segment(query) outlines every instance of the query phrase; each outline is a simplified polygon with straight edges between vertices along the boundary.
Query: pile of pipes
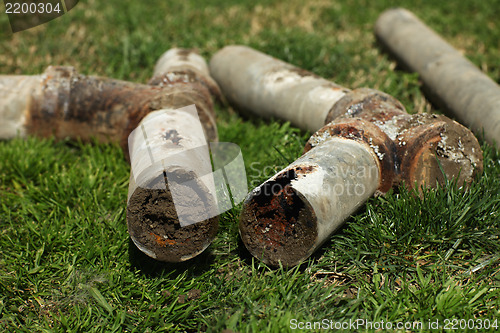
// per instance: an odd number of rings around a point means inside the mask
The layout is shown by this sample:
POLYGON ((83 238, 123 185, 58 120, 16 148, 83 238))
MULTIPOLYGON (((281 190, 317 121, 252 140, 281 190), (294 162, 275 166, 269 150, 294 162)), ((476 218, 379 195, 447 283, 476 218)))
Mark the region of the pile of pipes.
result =
POLYGON ((268 118, 277 118, 314 133, 307 142, 302 156, 249 193, 244 200, 239 222, 241 239, 251 254, 272 266, 293 266, 305 260, 317 249, 361 206, 372 196, 384 194, 391 189, 402 185, 418 190, 436 187, 447 179, 454 179, 461 185, 469 185, 482 170, 482 151, 476 138, 468 128, 483 134, 490 143, 500 143, 500 87, 407 10, 391 9, 381 15, 375 25, 376 37, 407 69, 418 72, 432 99, 451 113, 467 127, 442 115, 423 113, 409 114, 398 100, 388 94, 369 88, 349 89, 245 46, 227 46, 215 54, 208 65, 202 57, 192 50, 172 49, 160 56, 149 84, 141 84, 79 74, 71 67, 49 67, 43 74, 28 76, 0 75, 0 139, 33 135, 41 137, 70 138, 86 141, 95 138, 102 142, 120 142, 131 165, 131 171, 127 205, 127 224, 131 239, 142 252, 155 259, 168 262, 180 262, 194 257, 204 251, 215 238, 218 227, 217 187, 211 168, 211 156, 206 143, 218 141, 213 100, 222 103, 227 99, 237 110, 268 118))

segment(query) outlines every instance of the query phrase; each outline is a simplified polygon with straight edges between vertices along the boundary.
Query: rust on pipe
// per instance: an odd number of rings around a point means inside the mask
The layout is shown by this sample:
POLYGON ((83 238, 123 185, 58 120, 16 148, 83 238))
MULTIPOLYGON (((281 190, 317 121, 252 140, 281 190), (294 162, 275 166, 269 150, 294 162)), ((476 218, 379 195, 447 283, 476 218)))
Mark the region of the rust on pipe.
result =
POLYGON ((246 47, 229 46, 216 53, 210 63, 211 72, 228 99, 240 107, 266 117, 275 117, 290 121, 303 129, 316 131, 308 141, 301 157, 251 192, 244 201, 239 227, 242 240, 252 254, 270 265, 294 266, 307 258, 353 213, 372 195, 386 193, 390 188, 405 183, 408 187, 435 186, 443 180, 439 163, 448 179, 458 177, 458 183, 469 184, 482 169, 482 152, 476 139, 470 131, 461 125, 443 116, 408 114, 400 102, 385 93, 365 88, 351 91, 315 76, 312 85, 293 74, 302 70, 246 47), (318 86, 326 93, 317 96, 318 86), (279 80, 273 80, 276 71, 280 73, 279 80), (319 99, 321 103, 315 103, 314 98, 319 99))
POLYGON ((218 225, 213 179, 202 177, 210 173, 211 167, 207 144, 203 131, 196 116, 196 110, 191 113, 182 109, 164 109, 149 113, 141 122, 139 127, 129 136, 132 170, 129 185, 127 212, 127 223, 130 236, 138 248, 148 255, 158 260, 173 262, 183 261, 192 258, 207 248, 215 237, 218 225), (142 134, 147 134, 147 140, 142 134))
POLYGON ((156 63, 152 78, 148 83, 152 85, 164 86, 179 82, 189 83, 198 82, 205 86, 210 92, 213 97, 219 102, 223 101, 223 97, 219 87, 212 77, 210 76, 208 67, 204 58, 199 55, 195 49, 185 49, 173 48, 163 54, 156 63))
POLYGON ((171 49, 163 54, 158 60, 150 83, 165 89, 181 89, 190 93, 163 95, 157 102, 159 111, 149 113, 141 119, 140 125, 143 129, 148 127, 147 153, 141 131, 137 130, 130 136, 129 141, 134 143, 131 149, 134 156, 131 162, 133 167, 149 161, 149 153, 154 152, 155 161, 143 171, 136 174, 131 173, 127 209, 127 223, 131 239, 141 251, 158 260, 169 262, 178 262, 190 259, 204 251, 214 239, 218 228, 218 218, 212 208, 215 207, 214 184, 204 176, 210 173, 211 169, 207 143, 217 141, 217 135, 214 112, 210 97, 210 91, 217 99, 221 100, 220 90, 209 74, 205 60, 193 50, 179 49, 171 49), (178 109, 194 103, 202 128, 194 115, 178 109), (181 223, 186 215, 190 221, 196 220, 188 225, 181 223))
POLYGON ((380 185, 380 161, 369 145, 361 139, 357 140, 341 137, 333 137, 328 140, 328 144, 322 144, 309 151, 290 165, 253 190, 244 201, 239 226, 242 240, 252 255, 275 267, 280 263, 289 267, 299 263, 308 257, 357 209, 370 197, 372 196, 380 185))
POLYGON ((375 25, 375 33, 378 40, 407 68, 418 73, 422 80, 428 96, 439 105, 448 110, 462 122, 478 134, 484 130, 485 138, 492 144, 496 143, 496 147, 500 147, 500 86, 461 54, 408 10, 398 8, 387 10, 380 15, 375 25))
MULTIPOLYGON (((482 172, 482 153, 476 139, 470 131, 458 123, 442 116, 432 116, 428 121, 436 124, 423 126, 422 119, 429 116, 409 115, 399 101, 390 95, 371 89, 363 88, 352 91, 294 66, 245 46, 227 46, 215 54, 210 61, 210 71, 229 101, 235 104, 240 108, 268 118, 274 117, 289 121, 304 130, 316 131, 335 119, 358 117, 371 122, 378 127, 394 142, 394 153, 385 155, 384 165, 394 167, 397 175, 391 186, 395 186, 405 182, 407 186, 419 188, 423 185, 436 186, 436 175, 438 182, 443 180, 437 161, 443 165, 446 178, 450 179, 458 177, 458 184, 469 184, 476 174, 482 172), (464 156, 458 154, 441 154, 443 150, 459 152, 463 150, 464 156), (464 150, 460 147, 466 142, 471 149, 464 150), (459 142, 458 137, 464 137, 463 142, 459 142), (403 170, 400 163, 404 156, 403 170), (438 126, 439 121, 446 122, 438 126), (416 129, 417 124, 422 126, 416 129)), ((386 180, 380 192, 385 192, 390 188, 386 180)), ((381 149, 376 145, 372 145, 376 149, 381 149)))
MULTIPOLYGON (((460 124, 442 115, 430 114, 408 114, 402 104, 392 96, 372 89, 362 88, 351 91, 336 104, 327 117, 326 121, 336 123, 346 117, 358 117, 368 121, 385 133, 391 142, 375 143, 371 145, 378 151, 384 151, 379 156, 383 153, 383 170, 393 169, 394 176, 391 186, 382 186, 381 192, 386 192, 388 188, 398 186, 403 183, 411 188, 434 187, 444 183, 444 178, 451 179, 455 178, 458 184, 470 184, 476 175, 482 173, 482 152, 478 142, 472 132, 460 124)), ((379 134, 369 136, 374 140, 385 137, 379 134)))
POLYGON ((32 135, 44 137, 53 136, 58 139, 71 138, 87 141, 94 137, 103 142, 120 142, 124 151, 128 156, 127 142, 129 134, 149 112, 165 108, 179 108, 192 104, 196 104, 200 119, 204 125, 207 138, 212 141, 217 140, 217 135, 213 107, 209 93, 205 87, 196 82, 189 84, 182 83, 165 86, 153 86, 100 77, 78 74, 74 68, 68 67, 49 66, 43 74, 31 76, 16 76, 4 75, 0 76, 0 93, 3 100, 0 104, 0 116, 9 126, 1 127, 0 138, 8 139, 18 135, 32 135))
MULTIPOLYGON (((192 50, 174 49, 167 52, 158 63, 152 81, 147 85, 94 76, 87 76, 77 73, 74 68, 51 66, 41 75, 25 76, 0 75, 0 139, 8 139, 18 136, 34 135, 44 137, 52 136, 58 139, 68 138, 86 141, 96 137, 100 142, 119 142, 128 160, 129 157, 128 140, 131 132, 156 112, 167 109, 173 114, 177 109, 194 104, 202 127, 195 135, 198 142, 217 141, 217 133, 211 93, 220 99, 220 93, 216 83, 209 76, 207 66, 203 59, 192 50)), ((181 227, 177 215, 168 181, 162 177, 149 177, 146 184, 136 182, 131 174, 127 210, 127 222, 132 240, 145 253, 159 260, 173 262, 186 260, 202 252, 214 239, 218 226, 218 217, 212 217, 192 225, 181 227), (159 189, 155 184, 165 185, 159 189)), ((182 128, 174 128, 175 118, 170 124, 166 124, 162 135, 164 139, 160 144, 160 149, 167 150, 175 143, 186 149, 194 148, 189 136, 191 117, 179 112, 176 119, 182 123, 182 128)), ((196 179, 198 175, 187 165, 182 165, 178 171, 172 173, 171 186, 183 181, 196 179)), ((207 193, 206 185, 200 183, 198 191, 200 199, 207 193)))

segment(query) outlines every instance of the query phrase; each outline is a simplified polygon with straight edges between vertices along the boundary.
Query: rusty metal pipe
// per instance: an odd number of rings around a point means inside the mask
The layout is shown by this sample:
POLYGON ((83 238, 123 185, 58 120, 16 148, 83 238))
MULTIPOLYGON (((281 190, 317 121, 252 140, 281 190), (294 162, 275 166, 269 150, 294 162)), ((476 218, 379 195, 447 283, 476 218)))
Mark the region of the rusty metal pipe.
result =
POLYGON ((209 69, 205 59, 198 54, 195 50, 187 49, 172 48, 164 53, 159 59, 155 66, 152 78, 149 82, 150 85, 158 85, 162 86, 177 82, 183 82, 187 83, 196 82, 203 84, 219 102, 224 100, 218 85, 210 75, 209 69))
POLYGON ((358 89, 351 91, 289 65, 247 47, 229 46, 215 54, 210 63, 211 72, 226 96, 240 107, 266 117, 273 116, 296 123, 300 128, 317 130, 306 144, 304 155, 251 192, 245 200, 240 218, 240 234, 245 245, 253 255, 272 265, 292 266, 304 260, 326 240, 360 205, 377 192, 384 193, 403 182, 411 187, 434 186, 440 181, 440 162, 448 178, 459 177, 460 182, 469 183, 482 168, 482 157, 479 145, 472 133, 459 124, 441 116, 427 115, 409 115, 399 101, 388 95, 372 89, 358 89), (317 86, 304 84, 304 78, 309 78, 319 86, 336 92, 322 95, 321 104, 310 100, 317 86), (260 100, 256 92, 264 93, 260 100), (287 101, 273 101, 284 97, 287 101), (301 125, 300 119, 308 119, 301 125), (259 69, 260 64, 266 65, 259 69))
POLYGON ((138 127, 129 137, 129 143, 132 169, 129 185, 127 211, 127 224, 131 239, 139 249, 151 257, 162 261, 173 262, 183 261, 192 258, 206 249, 214 238, 218 227, 217 206, 214 181, 211 177, 211 166, 208 145, 195 109, 190 112, 189 108, 177 109, 165 109, 152 112, 145 116, 138 127))
POLYGON ((144 116, 150 112, 164 108, 179 108, 195 103, 204 126, 208 140, 216 140, 215 119, 212 103, 207 89, 198 82, 187 83, 183 78, 153 86, 94 76, 79 75, 72 67, 49 66, 42 75, 20 76, 0 75, 0 117, 2 124, 0 131, 0 139, 9 139, 19 135, 23 136, 30 135, 45 137, 53 136, 58 139, 69 138, 79 139, 85 141, 95 138, 102 142, 120 142, 125 153, 128 154, 127 144, 128 136, 144 116))
MULTIPOLYGON (((365 88, 352 91, 294 66, 245 46, 227 46, 215 54, 210 61, 210 71, 229 101, 233 103, 239 108, 267 118, 274 117, 288 121, 305 130, 316 131, 332 121, 344 118, 360 117, 373 123, 387 135, 392 143, 385 142, 383 149, 390 151, 383 160, 384 170, 395 169, 394 179, 389 180, 384 178, 383 192, 403 182, 409 187, 434 186, 445 179, 440 169, 439 163, 444 165, 445 176, 449 179, 458 177, 459 184, 471 182, 474 175, 482 169, 482 154, 476 139, 468 129, 444 116, 430 115, 409 115, 402 104, 392 97, 384 93, 365 88)), ((394 172, 384 171, 386 175, 394 172)))
MULTIPOLYGON (((130 236, 137 247, 149 256, 161 261, 178 262, 190 259, 202 252, 209 246, 215 237, 218 227, 218 219, 215 207, 217 202, 213 180, 210 176, 211 168, 207 139, 213 142, 217 137, 207 135, 206 122, 194 108, 191 113, 186 109, 173 109, 181 105, 172 104, 169 108, 156 111, 145 116, 135 131, 129 136, 132 170, 128 195, 127 222, 130 236)), ((193 51, 180 49, 171 49, 162 55, 156 64, 153 77, 150 83, 164 87, 176 86, 180 84, 191 86, 196 83, 197 94, 210 91, 220 100, 220 90, 208 73, 208 68, 204 59, 193 51)), ((215 121, 212 105, 210 105, 210 131, 216 135, 215 121)), ((197 100, 184 99, 185 105, 192 104, 197 100)))
MULTIPOLYGON (((130 133, 144 122, 153 117, 155 111, 166 110, 173 114, 177 109, 194 104, 202 126, 201 132, 192 133, 195 142, 218 141, 211 92, 220 99, 220 93, 216 84, 210 77, 204 59, 190 50, 173 49, 167 52, 156 67, 154 76, 149 85, 134 83, 106 78, 78 74, 73 67, 48 67, 42 75, 24 76, 0 75, 0 139, 31 135, 46 137, 53 136, 58 139, 69 138, 85 141, 96 138, 101 142, 120 142, 127 158, 129 154, 128 143, 130 133)), ((214 238, 218 225, 217 218, 213 217, 186 227, 180 227, 169 188, 162 174, 160 178, 145 174, 141 180, 150 183, 156 181, 167 185, 160 190, 142 187, 143 183, 137 183, 132 174, 127 209, 127 222, 132 240, 147 254, 159 260, 174 262, 185 260, 203 251, 214 238), (144 199, 154 197, 153 201, 144 199)), ((168 150, 172 145, 172 140, 181 144, 177 146, 186 149, 194 148, 187 138, 191 122, 195 122, 191 115, 184 113, 176 113, 181 128, 176 128, 172 122, 164 123, 163 141, 160 150, 168 150), (178 131, 178 136, 168 137, 174 131, 178 131)), ((178 167, 178 180, 195 179, 197 174, 185 164, 178 167)), ((208 190, 204 184, 199 184, 201 198, 208 190)), ((144 157, 137 154, 134 163, 144 157)))
POLYGON ((377 156, 366 142, 339 137, 329 138, 328 143, 317 146, 252 191, 245 200, 240 218, 240 234, 243 242, 251 253, 268 264, 276 266, 281 262, 285 266, 293 266, 310 256, 350 215, 375 193, 380 183, 380 164, 377 156))
POLYGON ((428 96, 453 114, 462 122, 478 134, 484 130, 485 138, 492 144, 496 143, 496 147, 500 147, 500 86, 478 68, 409 11, 401 8, 387 10, 380 15, 375 25, 375 33, 378 39, 403 65, 419 74, 428 92, 428 96))
MULTIPOLYGON (((353 90, 335 104, 326 120, 326 126, 313 135, 314 137, 326 131, 335 135, 345 135, 334 129, 346 121, 351 122, 356 122, 355 118, 362 119, 376 126, 382 133, 377 133, 365 124, 353 124, 357 129, 372 133, 368 142, 374 149, 382 162, 383 183, 379 189, 383 194, 390 188, 404 184, 410 188, 435 187, 439 184, 443 184, 445 179, 455 179, 459 185, 471 183, 476 175, 482 172, 482 152, 477 140, 470 130, 456 122, 442 115, 430 114, 408 114, 402 104, 392 96, 373 89, 362 88, 353 90)), ((308 143, 306 147, 306 151, 315 146, 308 143)))

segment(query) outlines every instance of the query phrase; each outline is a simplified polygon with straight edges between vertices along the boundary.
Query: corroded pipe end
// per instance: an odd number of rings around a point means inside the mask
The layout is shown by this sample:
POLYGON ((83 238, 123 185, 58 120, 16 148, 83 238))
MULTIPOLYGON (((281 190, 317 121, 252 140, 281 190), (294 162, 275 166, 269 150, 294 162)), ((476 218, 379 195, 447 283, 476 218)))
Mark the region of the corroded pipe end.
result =
MULTIPOLYGON (((189 214, 195 220, 197 213, 202 215, 206 212, 198 212, 189 206, 189 202, 197 201, 194 206, 199 205, 199 201, 208 203, 207 190, 202 184, 198 183, 199 187, 195 190, 186 188, 182 193, 189 197, 176 198, 176 204, 180 200, 185 206, 175 205, 166 179, 161 175, 143 187, 137 187, 130 196, 127 207, 127 223, 130 236, 133 241, 140 250, 156 260, 168 262, 179 262, 187 260, 196 256, 205 250, 211 243, 215 237, 218 227, 218 218, 214 217, 188 226, 181 226, 179 221, 178 214, 189 214), (183 210, 178 213, 178 209, 183 210)), ((181 173, 178 178, 169 177, 168 183, 175 182, 173 186, 194 180, 196 176, 188 173, 181 173)))
POLYGON ((276 266, 280 263, 287 267, 295 265, 306 259, 329 238, 331 234, 341 226, 348 217, 353 213, 370 197, 376 192, 380 184, 380 162, 373 150, 364 141, 340 137, 332 137, 307 152, 289 166, 277 174, 250 193, 244 203, 240 220, 240 232, 243 242, 253 255, 271 265, 276 266))
POLYGON ((370 146, 379 159, 380 167, 380 184, 378 189, 379 193, 386 193, 391 188, 396 177, 394 165, 397 163, 396 148, 394 143, 379 127, 368 121, 360 118, 342 118, 330 123, 326 125, 311 136, 304 148, 305 153, 320 144, 333 137, 341 137, 364 142, 370 146))
POLYGON ((316 217, 312 206, 292 188, 291 182, 297 178, 307 176, 311 170, 307 168, 296 167, 281 173, 264 183, 249 194, 244 202, 240 218, 240 235, 243 242, 252 255, 272 266, 279 266, 280 262, 286 267, 293 266, 309 256, 314 246, 318 234, 316 217))
MULTIPOLYGON (((362 88, 354 90, 347 94, 333 107, 326 120, 336 119, 327 126, 333 127, 327 130, 331 136, 353 137, 357 135, 374 148, 377 155, 383 154, 382 165, 382 183, 380 191, 384 193, 392 186, 397 186, 404 183, 411 188, 415 187, 419 189, 423 186, 434 187, 438 184, 443 184, 445 177, 450 180, 456 178, 459 184, 469 184, 477 174, 482 172, 482 153, 478 142, 470 130, 445 116, 425 114, 410 115, 406 113, 402 104, 390 95, 371 89, 362 88), (345 117, 352 118, 351 122, 338 117, 345 117), (360 123, 356 117, 362 118, 364 122, 360 123), (394 183, 389 186, 389 179, 394 183)), ((312 136, 310 142, 316 141, 325 135, 323 129, 312 136)), ((310 149, 309 142, 305 149, 310 149)))
POLYGON ((442 115, 428 114, 415 114, 407 124, 399 130, 401 134, 397 136, 396 142, 401 161, 400 170, 400 182, 405 184, 410 188, 435 187, 439 184, 444 184, 445 177, 449 180, 455 179, 459 186, 470 184, 483 169, 483 159, 481 147, 472 132, 458 123, 442 115))

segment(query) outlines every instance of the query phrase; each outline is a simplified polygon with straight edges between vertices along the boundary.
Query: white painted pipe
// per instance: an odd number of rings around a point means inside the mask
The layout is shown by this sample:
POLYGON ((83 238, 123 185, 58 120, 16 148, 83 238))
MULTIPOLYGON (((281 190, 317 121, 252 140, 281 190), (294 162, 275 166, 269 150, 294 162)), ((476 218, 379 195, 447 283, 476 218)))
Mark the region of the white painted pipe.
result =
POLYGON ((130 237, 138 248, 151 257, 159 260, 172 262, 183 261, 196 256, 208 247, 215 236, 217 228, 217 202, 209 152, 203 129, 194 106, 176 110, 159 110, 148 114, 129 136, 129 146, 132 171, 129 186, 127 212, 127 220, 130 237))
POLYGON ((307 258, 328 239, 331 234, 343 224, 345 220, 370 198, 380 185, 380 161, 370 146, 366 142, 339 137, 331 137, 323 143, 310 150, 297 160, 252 191, 245 199, 240 219, 240 234, 248 250, 256 257, 273 266, 283 265, 289 267, 299 263, 307 258))
POLYGON ((216 53, 212 58, 209 65, 211 74, 220 87, 228 100, 243 109, 266 118, 273 117, 289 121, 295 126, 313 132, 323 127, 328 113, 335 103, 343 97, 349 90, 318 76, 265 54, 244 46, 227 46, 216 53))
POLYGON ((450 111, 462 122, 479 135, 484 131, 485 138, 491 143, 495 143, 500 149, 500 86, 478 68, 409 11, 401 8, 387 10, 382 13, 375 24, 375 33, 379 40, 409 69, 418 73, 430 93, 430 97, 450 111))

